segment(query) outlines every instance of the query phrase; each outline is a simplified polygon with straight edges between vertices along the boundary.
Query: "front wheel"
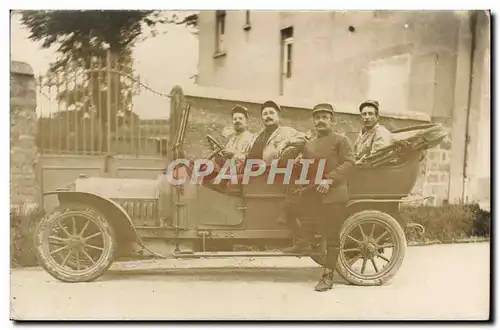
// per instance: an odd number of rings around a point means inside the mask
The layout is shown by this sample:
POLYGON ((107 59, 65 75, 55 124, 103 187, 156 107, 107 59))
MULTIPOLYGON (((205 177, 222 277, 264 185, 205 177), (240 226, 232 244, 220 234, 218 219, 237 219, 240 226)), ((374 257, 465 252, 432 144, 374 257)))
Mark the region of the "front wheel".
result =
MULTIPOLYGON (((401 266, 405 256, 407 244, 404 232, 399 223, 389 214, 376 210, 365 210, 353 214, 345 221, 340 234, 340 249, 336 269, 339 274, 347 281, 352 284, 362 286, 369 286, 382 285, 394 277, 401 266)), ((324 265, 324 254, 320 253, 311 257, 317 264, 324 265)), ((322 242, 321 247, 317 250, 326 251, 326 242, 322 242)))
POLYGON ((106 220, 103 214, 91 206, 79 204, 66 204, 58 207, 55 211, 43 218, 37 227, 34 239, 35 253, 42 267, 55 278, 64 282, 87 282, 92 281, 101 276, 111 265, 114 260, 116 245, 115 235, 113 229, 106 220))

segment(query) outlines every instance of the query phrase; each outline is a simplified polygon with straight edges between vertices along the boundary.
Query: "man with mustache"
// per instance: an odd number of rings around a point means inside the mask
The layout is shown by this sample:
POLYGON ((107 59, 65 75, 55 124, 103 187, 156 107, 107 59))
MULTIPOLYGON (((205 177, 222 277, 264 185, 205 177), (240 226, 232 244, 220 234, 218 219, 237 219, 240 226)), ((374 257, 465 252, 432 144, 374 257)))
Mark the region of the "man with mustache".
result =
POLYGON ((251 146, 256 136, 256 135, 248 130, 248 110, 244 107, 240 105, 236 105, 231 112, 232 116, 233 126, 235 133, 230 139, 227 144, 225 148, 220 153, 227 159, 233 159, 237 161, 244 161, 251 146))
POLYGON ((303 160, 314 160, 313 164, 309 166, 308 177, 311 183, 315 185, 303 191, 301 195, 296 199, 288 194, 286 213, 287 222, 297 238, 295 246, 284 249, 283 252, 302 253, 311 251, 311 247, 309 242, 305 237, 296 219, 305 212, 307 216, 312 216, 322 227, 327 240, 327 251, 324 272, 315 288, 316 292, 330 290, 333 285, 333 275, 340 249, 340 231, 346 217, 346 204, 350 198, 347 185, 347 177, 355 165, 353 150, 350 140, 343 134, 336 132, 333 128, 334 109, 332 105, 327 103, 321 103, 314 106, 312 113, 316 135, 306 142, 302 155, 303 160), (324 167, 321 178, 328 181, 315 182, 316 173, 320 159, 325 161, 324 167))
POLYGON ((261 107, 261 111, 262 121, 265 127, 257 136, 248 154, 247 159, 259 159, 263 160, 269 165, 273 159, 279 158, 280 154, 286 147, 293 146, 300 148, 306 141, 306 135, 298 131, 291 127, 280 125, 280 117, 282 113, 281 107, 273 101, 265 101, 261 107))
POLYGON ((394 140, 390 131, 379 123, 380 118, 379 115, 379 101, 367 100, 359 105, 363 127, 360 132, 354 145, 354 149, 356 161, 360 161, 364 158, 374 153, 382 148, 391 144, 394 140))

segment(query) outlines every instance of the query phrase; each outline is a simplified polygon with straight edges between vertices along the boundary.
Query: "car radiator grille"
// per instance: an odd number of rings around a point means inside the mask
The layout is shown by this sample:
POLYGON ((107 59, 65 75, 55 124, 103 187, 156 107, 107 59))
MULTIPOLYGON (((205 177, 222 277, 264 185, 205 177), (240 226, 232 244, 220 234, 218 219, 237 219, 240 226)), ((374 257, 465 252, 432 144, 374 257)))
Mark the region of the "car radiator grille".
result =
POLYGON ((139 200, 135 199, 114 199, 119 205, 123 207, 132 220, 136 225, 152 225, 159 221, 158 206, 156 199, 143 199, 139 200))

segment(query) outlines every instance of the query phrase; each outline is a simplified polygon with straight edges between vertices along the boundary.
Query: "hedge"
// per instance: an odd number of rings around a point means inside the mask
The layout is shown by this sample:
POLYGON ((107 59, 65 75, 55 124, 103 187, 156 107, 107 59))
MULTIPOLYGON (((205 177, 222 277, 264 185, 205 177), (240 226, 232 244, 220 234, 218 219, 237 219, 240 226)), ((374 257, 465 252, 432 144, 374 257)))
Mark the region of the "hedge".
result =
POLYGON ((33 231, 36 225, 42 218, 45 214, 45 213, 42 207, 26 208, 11 206, 10 211, 10 251, 11 267, 24 266, 36 266, 37 264, 36 258, 33 251, 32 239, 33 235, 33 231))
MULTIPOLYGON (((490 213, 481 209, 478 204, 450 204, 439 206, 402 206, 400 212, 404 222, 411 222, 420 224, 426 229, 422 236, 417 230, 407 230, 407 238, 409 243, 426 243, 430 242, 445 243, 451 243, 463 240, 478 238, 490 238, 490 213)), ((33 252, 32 244, 33 230, 38 221, 44 216, 44 211, 39 208, 26 209, 18 208, 11 208, 11 241, 11 266, 36 266, 37 262, 33 252)))
POLYGON ((430 206, 426 205, 412 206, 401 206, 400 213, 405 222, 412 222, 422 225, 425 229, 425 233, 420 236, 416 230, 407 230, 407 237, 408 241, 413 243, 430 242, 451 243, 463 240, 478 238, 490 238, 490 212, 483 210, 475 203, 469 204, 446 204, 439 206, 430 206))

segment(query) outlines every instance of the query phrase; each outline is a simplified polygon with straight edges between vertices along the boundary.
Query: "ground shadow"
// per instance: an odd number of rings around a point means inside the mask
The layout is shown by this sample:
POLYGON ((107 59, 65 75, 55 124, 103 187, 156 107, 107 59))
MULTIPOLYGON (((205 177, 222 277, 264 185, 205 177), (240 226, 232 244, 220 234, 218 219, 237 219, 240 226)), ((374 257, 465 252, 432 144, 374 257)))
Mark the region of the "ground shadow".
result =
MULTIPOLYGON (((299 268, 249 268, 233 267, 231 268, 225 267, 223 268, 178 268, 142 270, 110 270, 101 278, 97 281, 110 281, 129 280, 138 276, 142 277, 146 276, 150 281, 177 281, 182 282, 191 281, 240 282, 244 281, 249 282, 269 282, 288 283, 299 282, 310 283, 317 282, 323 270, 317 267, 299 268)), ((346 284, 348 283, 335 273, 334 282, 341 284, 346 284)))

